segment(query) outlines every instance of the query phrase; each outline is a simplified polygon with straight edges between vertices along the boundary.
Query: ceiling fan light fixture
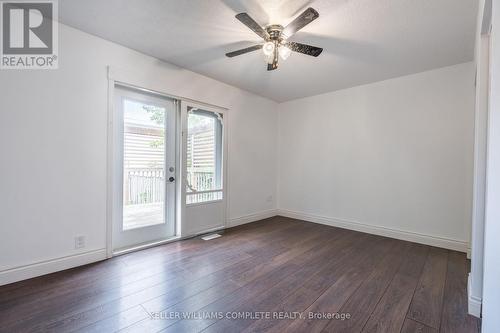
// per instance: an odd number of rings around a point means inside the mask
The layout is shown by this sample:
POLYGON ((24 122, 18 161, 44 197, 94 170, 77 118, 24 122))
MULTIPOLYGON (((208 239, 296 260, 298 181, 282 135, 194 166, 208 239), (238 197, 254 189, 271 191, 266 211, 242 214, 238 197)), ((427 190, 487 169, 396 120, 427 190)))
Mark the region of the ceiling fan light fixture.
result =
POLYGON ((286 60, 290 55, 292 51, 315 57, 319 56, 323 50, 322 48, 296 42, 288 42, 287 39, 319 17, 319 13, 311 7, 309 7, 285 27, 278 24, 270 24, 264 27, 260 25, 247 13, 239 13, 234 17, 263 39, 264 43, 251 46, 225 54, 230 58, 251 52, 261 49, 265 57, 267 64, 267 70, 272 71, 278 68, 279 59, 286 60))
POLYGON ((281 58, 281 59, 285 60, 290 56, 291 52, 292 52, 290 48, 289 48, 285 45, 281 45, 278 51, 281 58))
POLYGON ((262 49, 265 56, 272 56, 274 52, 275 46, 273 42, 267 42, 263 45, 262 49))

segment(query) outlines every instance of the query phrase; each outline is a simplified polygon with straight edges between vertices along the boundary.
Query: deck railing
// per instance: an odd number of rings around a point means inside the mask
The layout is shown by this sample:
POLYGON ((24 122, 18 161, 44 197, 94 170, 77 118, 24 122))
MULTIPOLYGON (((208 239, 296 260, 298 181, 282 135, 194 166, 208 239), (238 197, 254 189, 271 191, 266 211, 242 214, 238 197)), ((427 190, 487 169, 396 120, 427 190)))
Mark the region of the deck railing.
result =
MULTIPOLYGON (((164 201, 164 170, 161 168, 151 168, 147 169, 124 169, 124 185, 123 189, 124 195, 124 203, 129 205, 155 203, 164 201)), ((212 172, 202 172, 196 171, 187 173, 187 180, 193 189, 200 191, 212 189, 212 185, 214 181, 214 177, 212 172)))
POLYGON ((214 175, 212 172, 204 172, 196 171, 192 172, 188 171, 186 176, 187 178, 188 185, 192 190, 199 191, 204 191, 213 189, 214 175))
POLYGON ((143 204, 161 202, 164 200, 164 170, 160 168, 150 169, 125 169, 124 186, 123 190, 124 194, 124 202, 128 204, 143 204))

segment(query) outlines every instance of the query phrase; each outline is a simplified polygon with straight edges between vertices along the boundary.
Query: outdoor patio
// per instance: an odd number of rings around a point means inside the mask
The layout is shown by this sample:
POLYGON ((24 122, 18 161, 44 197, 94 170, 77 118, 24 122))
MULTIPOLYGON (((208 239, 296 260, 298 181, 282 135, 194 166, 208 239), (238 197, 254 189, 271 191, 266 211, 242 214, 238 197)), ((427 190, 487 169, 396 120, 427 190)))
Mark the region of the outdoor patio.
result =
POLYGON ((162 202, 155 202, 157 203, 137 204, 125 205, 123 213, 123 224, 125 230, 143 227, 153 225, 164 223, 163 213, 164 214, 162 202))

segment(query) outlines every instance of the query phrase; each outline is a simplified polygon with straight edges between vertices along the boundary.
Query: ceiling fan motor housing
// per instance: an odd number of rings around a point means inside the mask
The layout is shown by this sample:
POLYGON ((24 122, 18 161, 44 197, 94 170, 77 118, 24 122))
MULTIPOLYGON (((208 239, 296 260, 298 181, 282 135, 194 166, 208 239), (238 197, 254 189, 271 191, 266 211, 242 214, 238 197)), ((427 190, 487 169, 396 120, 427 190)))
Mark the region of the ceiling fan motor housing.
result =
POLYGON ((269 41, 276 41, 280 42, 282 39, 282 32, 284 28, 283 26, 279 25, 270 25, 266 27, 266 30, 269 35, 269 41))

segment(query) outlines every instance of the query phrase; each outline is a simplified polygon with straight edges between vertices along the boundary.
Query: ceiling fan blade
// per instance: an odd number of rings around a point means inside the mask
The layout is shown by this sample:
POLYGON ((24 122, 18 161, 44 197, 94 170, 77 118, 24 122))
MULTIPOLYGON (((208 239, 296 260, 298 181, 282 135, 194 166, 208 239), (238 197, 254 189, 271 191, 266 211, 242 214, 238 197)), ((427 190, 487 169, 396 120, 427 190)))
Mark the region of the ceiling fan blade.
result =
POLYGON ((295 19, 285 27, 282 33, 286 38, 288 38, 295 34, 298 31, 311 22, 319 17, 319 13, 314 9, 311 7, 309 7, 301 14, 295 19))
POLYGON ((246 13, 240 13, 235 16, 240 22, 241 22, 253 31, 262 38, 266 40, 269 38, 269 34, 252 18, 246 13))
POLYGON ((297 52, 316 57, 320 55, 322 53, 323 49, 321 48, 305 44, 293 42, 287 42, 286 45, 289 48, 293 51, 297 52))
POLYGON ((234 51, 227 53, 226 54, 227 57, 233 57, 241 55, 247 53, 252 52, 257 50, 262 49, 262 45, 255 45, 250 47, 249 47, 234 51))

